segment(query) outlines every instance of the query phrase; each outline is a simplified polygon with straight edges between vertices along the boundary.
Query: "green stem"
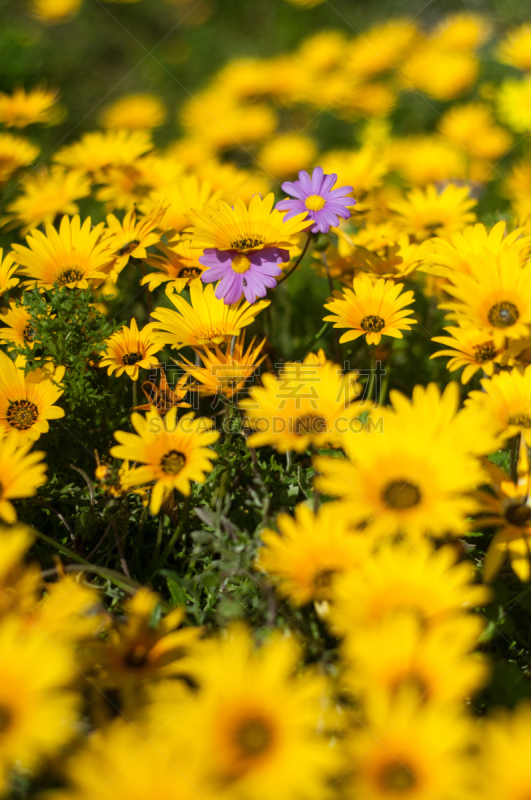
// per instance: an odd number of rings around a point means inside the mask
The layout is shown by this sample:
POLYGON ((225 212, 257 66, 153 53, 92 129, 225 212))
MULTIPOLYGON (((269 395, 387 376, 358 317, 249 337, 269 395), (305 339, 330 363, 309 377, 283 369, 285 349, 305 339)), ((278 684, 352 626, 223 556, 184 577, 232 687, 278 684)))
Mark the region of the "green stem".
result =
POLYGON ((133 409, 134 407, 135 409, 138 404, 138 381, 133 379, 132 384, 133 409))
POLYGON ((370 401, 372 398, 375 385, 375 376, 376 350, 375 346, 370 346, 370 356, 371 360, 370 365, 370 372, 368 380, 369 380, 368 392, 366 400, 370 401))
POLYGON ((282 283, 294 272, 301 262, 306 253, 308 247, 313 235, 311 231, 309 231, 307 240, 301 253, 294 265, 277 283, 277 287, 282 283))
POLYGON ((191 496, 189 495, 186 499, 183 507, 181 519, 172 536, 163 551, 158 562, 155 567, 152 577, 153 577, 159 569, 163 566, 177 539, 183 530, 188 518, 191 501, 191 496))
POLYGON ((385 364, 385 376, 382 384, 379 401, 379 405, 381 406, 385 405, 389 384, 390 375, 391 371, 391 363, 393 352, 393 348, 395 340, 392 339, 389 355, 385 364))
POLYGON ((158 561, 161 547, 162 543, 162 539, 164 526, 164 513, 161 509, 159 516, 157 535, 156 543, 153 555, 152 562, 152 566, 154 569, 158 561))

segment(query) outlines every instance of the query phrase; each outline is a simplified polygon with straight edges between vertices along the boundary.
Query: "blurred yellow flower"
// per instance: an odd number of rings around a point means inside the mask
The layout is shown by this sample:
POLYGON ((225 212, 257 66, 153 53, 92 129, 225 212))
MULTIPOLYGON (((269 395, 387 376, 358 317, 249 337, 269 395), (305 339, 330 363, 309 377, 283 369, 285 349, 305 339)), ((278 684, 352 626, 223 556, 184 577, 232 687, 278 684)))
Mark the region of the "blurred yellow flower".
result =
POLYGON ((527 76, 520 80, 508 80, 501 84, 498 90, 496 98, 496 104, 499 118, 510 128, 517 133, 528 133, 531 128, 531 76, 527 76))
POLYGON ((134 164, 138 158, 153 148, 149 132, 143 131, 121 131, 94 132, 84 134, 79 141, 59 149, 54 155, 53 161, 69 168, 95 174, 112 166, 114 167, 130 165, 134 164))
POLYGON ((505 39, 500 42, 497 49, 497 55, 500 61, 524 71, 531 71, 531 23, 525 23, 518 28, 508 32, 505 39))
POLYGON ((166 117, 166 110, 163 104, 157 97, 147 94, 126 95, 105 108, 100 115, 101 122, 104 128, 115 130, 119 129, 134 130, 149 130, 162 125, 166 117))
POLYGON ((0 132, 0 185, 8 180, 18 168, 29 166, 36 159, 41 149, 28 140, 19 136, 14 136, 10 133, 0 132))
POLYGON ((57 100, 57 90, 47 90, 43 88, 36 88, 27 92, 22 88, 16 88, 11 95, 0 93, 0 122, 7 127, 13 127, 22 128, 35 123, 42 123, 53 124, 55 111, 54 106, 57 100))
POLYGON ((43 22, 51 24, 56 24, 66 21, 71 17, 75 15, 81 6, 82 0, 31 0, 31 8, 34 15, 43 22))
POLYGON ((311 137, 293 132, 288 132, 276 136, 265 143, 258 155, 259 162, 267 174, 270 174, 277 178, 282 179, 293 176, 300 170, 311 166, 317 154, 316 142, 311 137))

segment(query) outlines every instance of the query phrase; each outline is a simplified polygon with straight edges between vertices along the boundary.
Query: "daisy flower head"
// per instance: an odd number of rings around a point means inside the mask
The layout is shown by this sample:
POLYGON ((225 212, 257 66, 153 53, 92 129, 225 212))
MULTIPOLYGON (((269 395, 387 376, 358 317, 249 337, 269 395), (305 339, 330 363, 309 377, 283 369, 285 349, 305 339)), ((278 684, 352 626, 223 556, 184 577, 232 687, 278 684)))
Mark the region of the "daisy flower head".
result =
POLYGON ((380 279, 374 284, 367 275, 363 274, 354 279, 353 290, 347 289, 337 293, 325 307, 332 313, 323 319, 334 323, 334 328, 350 328, 348 332, 342 335, 340 342, 350 341, 365 335, 368 344, 379 344, 383 334, 397 338, 403 338, 402 330, 410 330, 411 325, 417 321, 408 315, 412 310, 404 308, 414 300, 413 292, 409 291, 402 293, 403 284, 397 284, 393 281, 380 279))
POLYGON ((139 332, 135 318, 132 318, 130 328, 124 326, 109 338, 106 343, 106 350, 102 354, 102 359, 99 363, 99 367, 108 367, 108 376, 115 372, 117 377, 126 372, 132 380, 137 380, 139 375, 139 368, 148 368, 158 366, 158 360, 154 355, 162 349, 163 344, 153 332, 153 324, 148 324, 139 332))
POLYGON ((282 270, 280 265, 289 261, 290 257, 289 251, 276 247, 242 253, 235 251, 223 251, 212 248, 207 248, 199 259, 200 263, 208 269, 200 275, 204 283, 219 281, 215 291, 215 296, 229 305, 237 302, 244 296, 248 303, 253 304, 258 297, 265 297, 268 288, 275 288, 277 283, 276 278, 281 275, 282 270))
POLYGON ((321 167, 316 167, 311 176, 302 169, 299 173, 299 180, 294 182, 283 182, 282 190, 293 197, 280 201, 276 206, 277 210, 289 212, 283 217, 285 222, 297 215, 306 212, 309 220, 313 222, 310 228, 312 233, 328 233, 330 227, 338 227, 340 218, 347 219, 352 215, 347 207, 352 207, 356 201, 351 197, 346 196, 353 192, 353 187, 347 186, 332 189, 337 180, 337 174, 333 173, 325 175, 321 167))

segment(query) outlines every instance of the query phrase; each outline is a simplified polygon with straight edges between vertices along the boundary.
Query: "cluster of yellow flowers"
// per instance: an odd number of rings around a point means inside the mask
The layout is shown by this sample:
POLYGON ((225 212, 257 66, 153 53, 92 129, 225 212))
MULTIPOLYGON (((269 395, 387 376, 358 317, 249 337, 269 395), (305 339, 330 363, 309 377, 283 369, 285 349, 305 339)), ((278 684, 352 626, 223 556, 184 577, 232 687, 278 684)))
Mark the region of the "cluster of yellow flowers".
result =
MULTIPOLYGON (((355 38, 327 31, 307 39, 294 55, 231 62, 179 114, 186 135, 163 151, 154 148, 151 129, 163 123, 166 111, 155 97, 129 97, 105 111, 100 129, 56 151, 49 166, 23 173, 39 155, 31 140, 6 132, 0 138, 0 182, 19 179, 21 189, 2 220, 26 238, 0 259, 0 292, 9 302, 0 319, 0 517, 7 527, 0 531, 0 791, 46 771, 49 800, 144 800, 148 796, 217 800, 268 800, 278 791, 289 800, 318 800, 324 796, 386 800, 524 799, 531 796, 531 706, 476 719, 470 699, 489 682, 489 662, 477 650, 489 634, 478 609, 490 601, 491 589, 478 581, 479 565, 464 555, 463 537, 476 527, 497 527, 483 565, 483 581, 490 583, 507 559, 521 582, 531 579, 530 431, 531 427, 531 160, 526 156, 500 177, 510 213, 491 227, 477 222, 478 197, 499 175, 498 161, 530 125, 529 78, 479 86, 480 99, 446 106, 435 134, 394 136, 388 116, 403 94, 419 90, 434 101, 452 101, 474 85, 479 69, 478 49, 488 43, 492 28, 483 17, 461 14, 447 18, 429 33, 403 20, 391 21, 355 38), (144 327, 134 318, 111 336, 91 366, 135 387, 130 431, 118 430, 109 455, 120 461, 119 472, 99 462, 95 478, 114 499, 135 493, 163 521, 171 499, 206 481, 218 455, 212 445, 242 435, 256 460, 255 448, 271 446, 290 464, 300 455, 313 464, 312 506, 303 502, 262 529, 254 567, 286 605, 314 608, 328 637, 339 642, 338 655, 325 671, 308 665, 303 640, 280 626, 257 630, 239 623, 215 635, 194 627, 180 627, 186 609, 169 607, 153 590, 136 586, 121 615, 110 613, 75 565, 55 566, 53 583, 25 558, 35 535, 18 523, 14 501, 31 496, 46 482, 44 453, 30 449, 60 417, 66 367, 52 362, 31 371, 13 349, 40 345, 21 288, 46 293, 92 289, 101 308, 133 284, 147 301, 144 327), (341 329, 335 361, 319 350, 265 372, 257 385, 247 388, 268 355, 266 340, 245 341, 245 332, 307 253, 332 290, 322 315, 329 333, 341 329), (446 336, 430 336, 464 385, 483 377, 460 405, 460 384, 414 386, 411 398, 387 388, 395 343, 422 321, 411 306, 422 293, 447 316, 446 336), (303 169, 315 165, 318 149, 311 136, 279 126, 280 112, 325 107, 343 119, 368 117, 358 149, 322 153, 311 178, 303 169), (189 393, 223 399, 226 428, 190 410, 189 393), (339 364, 342 342, 372 365, 366 376, 339 364), (160 362, 162 352, 177 351, 182 377, 171 386, 160 362), (81 216, 79 202, 89 197, 104 208, 101 223, 81 216), (299 171, 299 180, 282 184, 290 199, 276 203, 271 184, 299 171), (233 149, 258 161, 260 169, 238 168, 229 158, 233 149), (507 449, 511 475, 490 462, 487 455, 507 449), (382 360, 386 379, 378 387, 374 368, 382 360), (143 370, 158 370, 158 377, 141 380, 143 370), (139 382, 148 402, 136 405, 139 382)), ((22 91, 0 96, 0 124, 19 128, 58 120, 55 91, 22 91)), ((496 59, 522 71, 531 70, 529 26, 524 25, 496 45, 496 59)))

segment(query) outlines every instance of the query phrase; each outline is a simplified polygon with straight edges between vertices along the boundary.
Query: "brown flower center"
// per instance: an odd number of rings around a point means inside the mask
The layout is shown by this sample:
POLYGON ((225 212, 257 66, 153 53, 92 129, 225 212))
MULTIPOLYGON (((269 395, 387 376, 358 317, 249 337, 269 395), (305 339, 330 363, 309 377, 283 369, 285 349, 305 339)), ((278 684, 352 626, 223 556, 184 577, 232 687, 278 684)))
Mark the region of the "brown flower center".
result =
POLYGON ((256 247, 261 245, 265 242, 261 237, 252 235, 246 237, 242 237, 230 243, 231 249, 241 250, 256 247))
POLYGON ((363 318, 360 324, 363 330, 367 332, 380 332, 385 326, 385 320, 380 317, 376 315, 370 315, 363 318))
POLYGON ((161 466, 164 472, 175 475, 181 471, 186 462, 186 456, 182 452, 175 450, 171 450, 161 458, 161 466))
POLYGON ((273 738, 271 728, 261 718, 252 718, 244 721, 236 730, 234 737, 235 742, 243 757, 254 757, 259 755, 269 748, 273 738))
POLYGON ((382 498, 385 504, 391 508, 401 510, 409 508, 419 504, 421 500, 421 493, 419 489, 415 484, 402 480, 397 480, 387 484, 382 493, 382 498))
POLYGON ((66 286, 69 284, 74 283, 83 279, 83 272, 79 269, 75 267, 69 267, 61 272, 57 279, 57 283, 61 286, 66 286))
POLYGON ((520 315, 518 309, 513 303, 507 302, 501 302, 493 306, 488 313, 488 321, 495 327, 503 329, 509 327, 517 322, 520 315))
POLYGON ((517 504, 511 504, 505 512, 505 517, 509 523, 517 527, 527 527, 531 520, 531 508, 525 505, 517 504))
POLYGON ((317 434, 325 432, 327 428, 327 422, 325 418, 319 415, 313 414, 308 414, 305 416, 296 418, 294 425, 294 430, 295 434, 300 435, 317 434))
POLYGON ((120 248, 116 253, 117 256, 129 255, 137 248, 141 241, 135 239, 127 243, 120 248))
POLYGON ((517 426, 525 428, 531 428, 531 415, 524 413, 517 413, 510 416, 508 420, 508 424, 517 426))
POLYGON ((23 337, 25 341, 29 343, 33 341, 35 336, 35 330, 31 324, 32 323, 28 323, 25 327, 23 331, 23 337))
POLYGON ((132 352, 124 354, 123 359, 123 363, 128 366, 133 365, 137 363, 143 359, 143 354, 138 352, 132 352))
POLYGON ((379 776, 381 785, 384 790, 400 793, 410 790, 416 784, 416 777, 409 767, 404 764, 393 763, 385 766, 379 776))
POLYGON ((7 705, 0 704, 0 734, 4 733, 8 729, 10 725, 13 720, 13 715, 11 710, 7 705))
POLYGON ((333 569, 319 569, 313 577, 313 585, 316 591, 321 591, 326 590, 330 588, 332 583, 333 578, 337 571, 333 569))
POLYGON ((483 363, 491 360, 497 355, 497 351, 492 341, 490 341, 482 344, 476 345, 473 348, 475 352, 475 358, 478 363, 483 363))
POLYGON ((145 645, 136 643, 125 656, 124 661, 125 665, 133 669, 145 666, 147 662, 148 651, 145 645))
POLYGON ((196 267, 183 267, 178 273, 178 278, 195 278, 201 275, 201 270, 196 267))
POLYGON ((10 425, 20 430, 27 430, 32 427, 36 420, 38 419, 39 413, 37 406, 33 403, 27 400, 19 400, 11 403, 7 411, 7 420, 10 425))

